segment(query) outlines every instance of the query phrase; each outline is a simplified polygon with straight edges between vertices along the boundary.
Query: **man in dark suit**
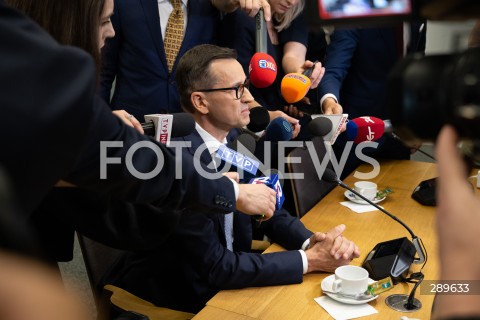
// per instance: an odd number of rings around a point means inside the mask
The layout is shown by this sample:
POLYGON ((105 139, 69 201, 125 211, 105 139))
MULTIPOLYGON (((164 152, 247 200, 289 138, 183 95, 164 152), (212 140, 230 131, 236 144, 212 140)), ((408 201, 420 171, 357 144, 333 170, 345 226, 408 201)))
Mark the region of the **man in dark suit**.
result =
POLYGON ((170 71, 167 61, 164 42, 169 16, 173 8, 170 0, 155 1, 151 0, 128 1, 122 0, 115 0, 115 14, 111 20, 117 35, 114 39, 108 41, 104 50, 104 55, 101 82, 101 96, 110 103, 112 109, 124 109, 139 119, 143 119, 144 114, 182 112, 175 82, 176 67, 179 59, 187 50, 199 44, 216 43, 216 35, 220 20, 220 10, 226 10, 231 11, 240 6, 252 16, 258 11, 259 5, 263 5, 269 10, 268 2, 262 0, 254 3, 247 1, 240 3, 230 0, 212 0, 180 1, 184 17, 184 33, 182 42, 173 66, 170 71), (114 79, 116 80, 113 96, 110 102, 110 93, 114 79))
MULTIPOLYGON (((103 53, 100 96, 109 103, 112 109, 124 109, 139 119, 143 119, 144 115, 158 113, 173 113, 182 111, 175 81, 175 77, 178 61, 187 50, 199 44, 216 43, 217 32, 220 25, 220 12, 229 12, 240 9, 253 18, 261 6, 264 10, 265 19, 270 20, 270 6, 267 0, 252 1, 248 0, 199 0, 193 1, 181 0, 181 6, 184 18, 184 33, 182 42, 171 70, 167 61, 164 40, 166 36, 168 21, 173 8, 170 0, 143 0, 135 1, 115 0, 115 14, 111 19, 116 33, 116 37, 107 41, 103 53), (112 97, 111 90, 115 79, 115 85, 112 97)), ((294 136, 298 135, 300 128, 298 120, 287 115, 282 111, 269 112, 271 120, 277 117, 282 117, 291 123, 294 128, 294 136)), ((252 106, 259 106, 256 101, 252 106)))
MULTIPOLYGON (((140 120, 145 114, 181 112, 175 81, 177 59, 171 72, 168 67, 164 46, 165 30, 170 12, 166 12, 167 9, 172 10, 172 6, 168 0, 162 1, 143 0, 135 1, 115 0, 115 15, 111 18, 117 36, 106 43, 104 50, 102 74, 101 79, 101 95, 106 101, 110 101, 110 92, 114 79, 116 79, 114 92, 110 104, 112 109, 124 109, 140 120)), ((219 11, 211 4, 210 0, 198 0, 196 1, 183 1, 182 6, 186 12, 187 23, 181 48, 177 56, 181 57, 186 50, 198 44, 213 42, 220 17, 219 11)))
MULTIPOLYGON (((265 254, 250 253, 252 238, 252 220, 238 211, 227 215, 217 214, 206 215, 187 210, 181 215, 178 226, 164 244, 152 252, 133 253, 127 256, 107 278, 107 282, 112 282, 158 305, 191 312, 198 312, 212 296, 222 289, 233 289, 254 286, 264 286, 297 283, 301 282, 304 273, 316 271, 333 272, 337 266, 347 264, 360 253, 354 243, 339 235, 346 229, 344 225, 337 226, 326 233, 313 233, 305 228, 299 220, 281 208, 269 221, 261 223, 260 227, 267 235, 290 251, 265 254)), ((184 152, 193 155, 197 161, 207 165, 219 161, 211 156, 225 142, 230 129, 245 126, 249 121, 248 103, 253 99, 245 84, 246 76, 233 50, 210 45, 200 45, 188 51, 182 58, 178 66, 177 81, 183 108, 194 115, 196 122, 196 131, 182 139, 187 147, 184 152)), ((215 173, 213 167, 210 172, 215 173)))
MULTIPOLYGON (((335 30, 327 50, 325 64, 326 72, 319 86, 320 103, 325 114, 338 114, 343 112, 349 114, 350 119, 362 116, 372 116, 384 119, 389 119, 388 107, 386 103, 387 85, 387 77, 397 62, 406 54, 425 51, 426 24, 419 22, 413 22, 408 25, 399 25, 395 27, 339 29, 335 30)), ((410 149, 405 147, 401 142, 392 138, 383 137, 379 142, 379 148, 370 156, 403 159, 409 159, 410 149)), ((341 177, 348 175, 360 162, 352 152, 341 177)), ((339 160, 346 142, 346 137, 341 135, 333 147, 339 160)))
MULTIPOLYGON (((81 50, 58 45, 49 35, 28 19, 0 2, 0 42, 6 45, 0 46, 0 77, 2 116, 0 147, 0 162, 12 184, 11 191, 20 211, 28 216, 54 184, 61 179, 78 186, 93 190, 103 196, 117 198, 139 203, 150 203, 161 208, 171 210, 193 206, 203 211, 216 210, 228 212, 237 206, 245 207, 245 213, 266 213, 267 217, 274 211, 274 203, 271 197, 272 191, 265 187, 261 192, 265 201, 253 201, 258 195, 248 186, 239 186, 237 202, 234 183, 226 178, 210 180, 200 176, 193 167, 192 159, 184 158, 182 162, 183 178, 178 180, 175 176, 175 152, 128 127, 116 117, 100 98, 95 95, 95 70, 92 59, 81 50), (137 179, 127 168, 127 152, 136 142, 147 142, 155 146, 163 156, 163 169, 154 178, 146 180, 137 179), (107 179, 101 179, 102 162, 106 157, 119 158, 120 164, 108 164, 107 179), (103 154, 101 146, 104 141, 119 142, 123 147, 109 148, 103 154), (208 186, 208 193, 199 187, 208 186)), ((134 167, 141 172, 150 172, 158 166, 158 155, 147 148, 140 148, 131 160, 134 167)))

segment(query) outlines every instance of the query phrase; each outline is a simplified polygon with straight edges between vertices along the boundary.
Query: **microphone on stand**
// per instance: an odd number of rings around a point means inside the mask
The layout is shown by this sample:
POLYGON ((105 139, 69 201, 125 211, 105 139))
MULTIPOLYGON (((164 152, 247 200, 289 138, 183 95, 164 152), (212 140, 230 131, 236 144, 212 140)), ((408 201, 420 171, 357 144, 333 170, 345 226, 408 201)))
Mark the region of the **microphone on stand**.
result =
MULTIPOLYGON (((375 281, 385 277, 387 273, 395 279, 400 279, 404 273, 408 273, 411 264, 425 264, 427 259, 426 251, 420 238, 416 236, 410 228, 402 221, 397 217, 371 201, 341 181, 332 169, 326 167, 322 179, 328 182, 334 183, 348 190, 360 198, 384 213, 388 216, 402 225, 410 234, 412 238, 412 243, 405 237, 385 242, 379 243, 367 256, 362 266, 369 271, 370 275, 375 281), (417 259, 415 253, 419 254, 417 259)), ((421 271, 414 274, 417 281, 414 287, 409 295, 401 294, 397 294, 391 295, 386 298, 386 304, 397 311, 408 312, 421 309, 421 302, 414 297, 416 289, 423 279, 423 275, 421 271)), ((413 279, 412 277, 406 281, 413 279)))

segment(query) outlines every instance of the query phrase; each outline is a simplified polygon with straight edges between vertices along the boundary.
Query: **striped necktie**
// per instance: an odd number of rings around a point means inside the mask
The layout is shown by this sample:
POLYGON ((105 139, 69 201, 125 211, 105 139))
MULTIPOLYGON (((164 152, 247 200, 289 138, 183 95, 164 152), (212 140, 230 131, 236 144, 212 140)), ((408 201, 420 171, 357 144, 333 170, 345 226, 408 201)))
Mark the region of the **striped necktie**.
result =
POLYGON ((181 4, 181 0, 170 0, 173 6, 173 10, 169 17, 167 24, 165 37, 164 41, 164 45, 165 51, 168 67, 169 72, 171 72, 178 53, 180 49, 182 42, 184 34, 184 16, 181 4))

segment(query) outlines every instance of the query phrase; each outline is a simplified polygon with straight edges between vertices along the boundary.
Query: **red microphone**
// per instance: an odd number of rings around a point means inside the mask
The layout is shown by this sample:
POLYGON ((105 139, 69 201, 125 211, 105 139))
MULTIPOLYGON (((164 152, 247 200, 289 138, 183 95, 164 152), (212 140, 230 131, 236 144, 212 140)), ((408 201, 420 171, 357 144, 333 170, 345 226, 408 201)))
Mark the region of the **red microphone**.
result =
POLYGON ((353 140, 355 144, 367 141, 375 141, 382 137, 385 132, 391 131, 391 126, 389 121, 387 120, 384 121, 378 118, 369 116, 363 116, 365 117, 360 117, 350 120, 347 124, 346 135, 347 133, 348 140, 353 140))
POLYGON ((277 73, 277 67, 274 59, 270 55, 260 52, 256 52, 252 57, 250 61, 249 68, 249 73, 250 83, 257 88, 265 88, 273 84, 275 80, 277 73))

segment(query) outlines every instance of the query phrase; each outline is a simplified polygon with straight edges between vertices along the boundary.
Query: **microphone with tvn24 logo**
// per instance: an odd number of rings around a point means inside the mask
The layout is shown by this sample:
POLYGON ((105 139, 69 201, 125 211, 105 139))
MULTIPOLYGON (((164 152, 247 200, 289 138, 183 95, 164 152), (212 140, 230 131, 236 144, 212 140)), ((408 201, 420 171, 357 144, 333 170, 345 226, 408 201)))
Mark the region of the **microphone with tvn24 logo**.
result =
POLYGON ((187 113, 176 113, 174 114, 152 114, 144 116, 146 122, 141 124, 144 131, 144 134, 153 137, 157 141, 168 146, 171 138, 187 136, 195 130, 195 122, 192 116, 187 113))

